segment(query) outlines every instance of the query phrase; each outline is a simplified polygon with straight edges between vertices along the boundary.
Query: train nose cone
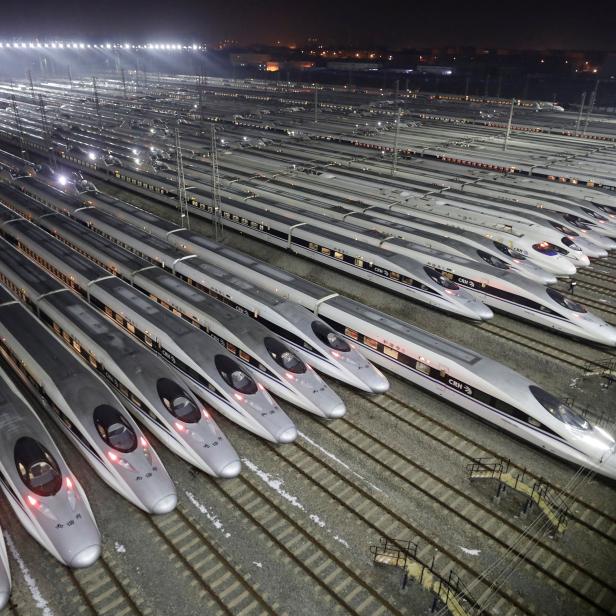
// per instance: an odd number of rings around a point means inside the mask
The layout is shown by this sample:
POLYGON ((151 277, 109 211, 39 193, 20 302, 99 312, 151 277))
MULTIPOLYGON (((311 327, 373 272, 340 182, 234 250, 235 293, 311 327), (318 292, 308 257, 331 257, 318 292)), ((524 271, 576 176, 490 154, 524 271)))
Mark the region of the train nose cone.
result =
POLYGON ((297 437, 297 430, 295 426, 287 428, 280 432, 276 437, 276 441, 280 443, 290 443, 294 441, 297 437))
POLYGON ((2 610, 7 604, 9 600, 10 596, 10 591, 1 591, 0 594, 0 610, 2 610))
POLYGON ((489 320, 493 318, 494 314, 491 308, 482 303, 478 303, 478 304, 475 308, 475 312, 478 319, 483 320, 489 320))
POLYGON ((160 515, 168 513, 172 511, 176 507, 177 503, 177 495, 174 493, 163 497, 156 502, 151 508, 151 512, 156 515, 160 515))
POLYGON ((217 473, 219 477, 224 478, 232 478, 236 477, 240 474, 241 468, 241 462, 238 460, 234 460, 236 461, 231 462, 226 465, 217 473))
POLYGON ((328 411, 327 418, 338 418, 343 416, 346 412, 346 408, 345 403, 341 402, 336 405, 328 411))
POLYGON ((68 564, 72 568, 85 568, 90 566, 97 561, 101 554, 101 544, 95 544, 84 549, 77 553, 68 564))

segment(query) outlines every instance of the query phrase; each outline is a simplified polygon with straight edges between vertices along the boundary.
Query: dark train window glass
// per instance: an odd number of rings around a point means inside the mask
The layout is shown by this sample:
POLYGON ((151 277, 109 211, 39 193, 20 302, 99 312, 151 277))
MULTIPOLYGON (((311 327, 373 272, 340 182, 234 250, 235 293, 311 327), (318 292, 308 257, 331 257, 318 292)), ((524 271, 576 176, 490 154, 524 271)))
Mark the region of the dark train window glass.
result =
POLYGON ((137 437, 133 429, 126 419, 120 414, 118 410, 108 405, 99 405, 94 412, 94 419, 95 425, 99 434, 106 444, 114 449, 123 453, 128 453, 134 450, 137 446, 137 437))
POLYGON ((451 281, 440 273, 435 269, 429 266, 424 266, 423 268, 427 275, 435 282, 446 289, 455 290, 459 289, 459 286, 451 281))
POLYGON ((527 258, 515 252, 504 244, 496 241, 493 241, 494 246, 501 252, 508 256, 522 261, 527 258))
POLYGON ((591 226, 587 223, 581 219, 577 217, 572 214, 564 214, 565 219, 576 227, 585 230, 590 230, 591 226))
POLYGON ((477 252, 480 257, 488 264, 503 270, 510 269, 506 262, 501 259, 482 250, 478 250, 477 252))
POLYGON ((230 358, 222 355, 216 355, 214 359, 217 370, 225 382, 231 387, 237 391, 246 394, 253 394, 257 392, 257 386, 255 382, 243 369, 237 362, 230 358))
POLYGON ((574 312, 581 313, 586 313, 587 311, 582 305, 578 303, 567 297, 558 291, 550 287, 546 287, 546 291, 550 298, 552 299, 562 306, 574 312))
POLYGON ((591 430, 592 426, 587 421, 568 406, 557 399, 556 397, 535 385, 530 385, 529 389, 534 398, 552 415, 564 423, 578 429, 585 430, 591 430))
POLYGON ((169 379, 162 378, 157 381, 157 389, 159 397, 168 411, 176 418, 187 423, 197 423, 201 418, 200 410, 183 388, 169 379))
POLYGON ((37 441, 29 437, 22 437, 17 441, 14 451, 14 460, 21 479, 28 489, 40 496, 45 497, 55 495, 62 487, 62 475, 56 462, 48 451, 37 441))
POLYGON ((572 250, 579 251, 581 252, 581 249, 571 238, 567 237, 563 237, 562 239, 562 243, 566 246, 572 250))
POLYGON ((306 365, 285 345, 280 341, 271 337, 267 337, 263 340, 267 350, 276 363, 288 371, 293 373, 300 374, 306 372, 306 365))
POLYGON ((323 342, 332 349, 342 352, 350 352, 350 345, 332 329, 324 323, 320 321, 313 321, 311 325, 314 334, 323 342))
POLYGON ((532 246, 534 250, 542 254, 549 256, 555 256, 558 254, 566 254, 566 250, 561 249, 547 241, 543 241, 532 246))

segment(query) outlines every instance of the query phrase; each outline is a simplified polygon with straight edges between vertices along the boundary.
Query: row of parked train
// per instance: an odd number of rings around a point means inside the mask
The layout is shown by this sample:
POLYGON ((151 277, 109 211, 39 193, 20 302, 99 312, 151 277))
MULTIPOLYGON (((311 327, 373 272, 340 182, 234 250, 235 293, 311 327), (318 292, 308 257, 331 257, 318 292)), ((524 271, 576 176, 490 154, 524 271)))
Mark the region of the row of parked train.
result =
MULTIPOLYGON (((278 443, 292 442, 298 431, 270 393, 314 414, 331 420, 345 413, 344 403, 317 373, 325 374, 370 393, 386 392, 388 381, 376 366, 389 370, 546 451, 616 479, 616 444, 611 436, 539 386, 497 362, 180 227, 100 191, 67 168, 37 166, 3 151, 0 155, 3 182, 0 186, 0 321, 3 357, 19 382, 26 386, 104 481, 135 505, 153 514, 171 510, 177 502, 173 483, 139 425, 143 425, 177 455, 214 477, 232 477, 241 471, 238 453, 214 421, 216 411, 259 436, 278 443)), ((65 565, 86 567, 100 555, 100 537, 85 493, 24 396, 4 371, 0 377, 7 382, 0 468, 2 490, 25 528, 65 565)), ((421 261, 414 246, 408 256, 391 250, 404 242, 370 233, 348 244, 327 244, 351 212, 337 218, 337 230, 326 228, 327 215, 313 210, 313 224, 289 216, 293 209, 266 212, 267 218, 249 218, 249 209, 240 209, 235 191, 224 191, 223 221, 258 237, 270 236, 287 249, 296 237, 305 251, 347 262, 358 244, 365 253, 375 279, 405 283, 433 298, 425 302, 473 318, 489 318, 489 309, 437 262, 421 261), (374 255, 388 260, 386 266, 375 265, 374 255)), ((610 345, 609 326, 590 319, 587 327, 562 331, 610 345)), ((172 184, 142 172, 136 178, 164 198, 172 194, 172 184)), ((9 580, 5 546, 0 548, 0 596, 9 580)), ((192 202, 207 213, 207 194, 190 190, 192 202)), ((472 260, 462 254, 457 262, 462 267, 472 260)))

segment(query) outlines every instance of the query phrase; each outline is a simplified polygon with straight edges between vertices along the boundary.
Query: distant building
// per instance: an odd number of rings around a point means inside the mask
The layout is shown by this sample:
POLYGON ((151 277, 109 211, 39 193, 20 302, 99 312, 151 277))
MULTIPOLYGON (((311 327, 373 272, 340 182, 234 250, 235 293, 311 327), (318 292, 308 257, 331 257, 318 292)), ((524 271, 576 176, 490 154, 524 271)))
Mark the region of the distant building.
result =
POLYGON ((368 62, 363 62, 331 61, 326 63, 326 68, 331 70, 348 71, 355 71, 359 72, 364 71, 377 71, 382 66, 378 63, 368 62))
POLYGON ((434 65, 418 64, 416 70, 417 72, 422 73, 435 75, 448 76, 454 74, 456 68, 449 66, 442 66, 434 65))

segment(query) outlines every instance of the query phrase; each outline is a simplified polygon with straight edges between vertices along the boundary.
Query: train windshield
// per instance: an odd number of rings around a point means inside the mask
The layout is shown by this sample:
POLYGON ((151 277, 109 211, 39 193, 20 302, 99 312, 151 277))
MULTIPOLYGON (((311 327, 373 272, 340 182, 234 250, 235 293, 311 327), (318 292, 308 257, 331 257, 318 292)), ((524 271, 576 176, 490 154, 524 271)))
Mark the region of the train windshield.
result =
POLYGON ((581 313, 586 313, 587 311, 582 305, 578 303, 567 297, 558 291, 550 287, 546 287, 546 291, 550 298, 552 299, 562 306, 574 312, 581 313))
POLYGON ((530 385, 529 388, 531 393, 534 397, 550 414, 564 423, 580 430, 588 430, 592 429, 592 425, 567 405, 556 398, 556 397, 535 385, 530 385))
POLYGON ((590 230, 591 226, 581 219, 571 214, 565 214, 564 216, 566 220, 578 228, 585 230, 590 230))
POLYGON ((515 252, 504 244, 500 243, 502 242, 493 241, 494 246, 501 252, 512 258, 522 261, 526 259, 524 256, 515 252))
POLYGON ((546 241, 544 241, 533 245, 533 249, 542 254, 549 256, 557 256, 559 253, 556 246, 546 241))
POLYGON ((276 363, 288 371, 297 374, 306 372, 306 365, 285 345, 280 341, 270 337, 268 337, 263 340, 267 350, 276 363))
POLYGON ((587 214, 598 220, 602 222, 608 222, 608 220, 601 214, 589 208, 584 207, 580 208, 587 214))
POLYGON ((581 248, 570 238, 566 236, 562 238, 562 243, 566 246, 572 250, 579 251, 581 251, 581 248))
POLYGON ((560 232, 566 235, 573 236, 578 236, 577 232, 559 223, 553 222, 555 221, 550 221, 550 224, 556 229, 560 232))
POLYGON ((229 357, 221 355, 215 355, 215 363, 216 367, 223 380, 231 387, 237 391, 246 394, 253 394, 257 392, 257 386, 255 382, 242 368, 237 362, 229 357))
POLYGON ((123 453, 128 453, 136 449, 137 445, 137 436, 125 417, 119 413, 119 411, 108 405, 99 405, 94 412, 94 419, 95 425, 100 436, 107 445, 114 449, 123 453))
POLYGON ((337 351, 344 352, 350 352, 350 345, 332 329, 321 321, 313 321, 311 325, 313 331, 316 336, 329 347, 337 351))
POLYGON ((458 290, 459 286, 447 278, 435 269, 428 266, 424 266, 424 270, 429 277, 435 282, 441 286, 447 289, 454 290, 458 290))
POLYGON ((510 269, 506 262, 501 259, 482 250, 478 250, 477 252, 480 257, 487 263, 492 266, 504 270, 510 269))
POLYGON ((176 418, 186 423, 197 423, 201 418, 201 413, 198 407, 187 392, 176 383, 166 378, 162 378, 157 381, 157 389, 159 397, 168 411, 176 418))
POLYGON ((56 462, 48 451, 37 441, 29 437, 22 437, 17 441, 14 451, 14 460, 21 479, 28 489, 40 496, 44 497, 53 496, 62 488, 62 475, 56 462))

